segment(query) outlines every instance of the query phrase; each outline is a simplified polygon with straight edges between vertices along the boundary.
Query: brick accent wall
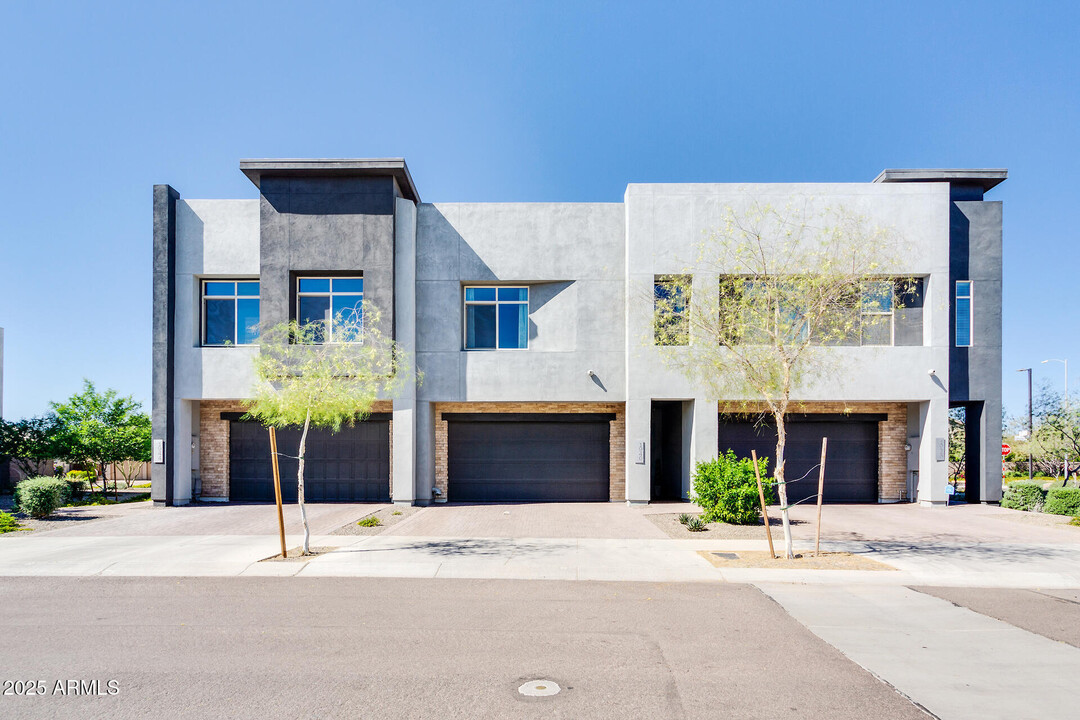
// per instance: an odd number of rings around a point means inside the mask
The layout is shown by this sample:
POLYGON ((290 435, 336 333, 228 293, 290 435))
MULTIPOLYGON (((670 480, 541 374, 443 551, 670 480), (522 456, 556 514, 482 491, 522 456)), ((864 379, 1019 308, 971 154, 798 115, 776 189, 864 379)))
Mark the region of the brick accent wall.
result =
MULTIPOLYGON (((907 452, 904 448, 907 441, 907 403, 865 403, 817 402, 791 405, 790 413, 823 414, 868 413, 887 415, 887 420, 878 423, 878 496, 880 501, 894 501, 906 498, 907 480, 907 452)), ((765 411, 763 405, 725 405, 721 402, 720 413, 753 413, 765 411)))
MULTIPOLYGON (((199 402, 199 469, 201 480, 201 497, 205 499, 229 499, 230 422, 219 417, 224 412, 244 412, 246 408, 237 400, 204 400, 199 402)), ((390 462, 390 487, 392 493, 393 481, 393 424, 392 419, 389 424, 390 462)), ((375 402, 371 412, 381 413, 392 412, 392 402, 387 400, 375 402)))
POLYGON ((443 494, 443 498, 452 499, 452 491, 448 483, 448 425, 442 413, 614 413, 616 417, 609 424, 609 498, 613 501, 626 500, 625 449, 625 418, 624 405, 620 403, 498 402, 468 402, 464 403, 435 403, 435 485, 443 494))

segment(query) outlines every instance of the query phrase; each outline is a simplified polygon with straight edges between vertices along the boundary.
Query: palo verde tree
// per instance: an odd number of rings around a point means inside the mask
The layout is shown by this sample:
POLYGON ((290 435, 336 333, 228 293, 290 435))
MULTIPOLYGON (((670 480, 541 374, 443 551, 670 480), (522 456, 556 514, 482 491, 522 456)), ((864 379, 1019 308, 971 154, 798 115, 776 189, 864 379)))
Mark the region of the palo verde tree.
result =
POLYGON ((414 378, 409 357, 395 342, 380 333, 379 311, 365 302, 360 312, 302 325, 292 320, 261 331, 259 339, 259 352, 253 360, 257 382, 251 399, 244 403, 249 415, 268 427, 302 426, 297 456, 298 502, 304 529, 303 554, 310 553, 310 531, 305 509, 304 476, 307 437, 311 427, 326 428, 335 432, 368 416, 378 396, 391 397, 414 378))
POLYGON ((827 346, 891 344, 893 303, 911 290, 911 281, 897 276, 898 242, 892 233, 840 208, 817 208, 810 202, 780 209, 750 201, 745 208, 727 210, 722 227, 701 241, 693 268, 665 278, 653 298, 655 343, 687 347, 661 347, 663 359, 727 405, 770 417, 778 430, 773 473, 781 507, 787 557, 793 557, 785 474, 786 422, 790 411, 799 404, 795 395, 839 371, 838 356, 827 346))
POLYGON ((141 411, 142 405, 130 396, 120 396, 113 388, 99 393, 93 383, 84 379, 83 392, 75 394, 64 403, 50 403, 57 420, 56 452, 61 458, 90 471, 90 486, 92 491, 95 477, 100 477, 103 491, 105 487, 106 467, 110 464, 133 460, 149 460, 151 424, 149 416, 141 411))

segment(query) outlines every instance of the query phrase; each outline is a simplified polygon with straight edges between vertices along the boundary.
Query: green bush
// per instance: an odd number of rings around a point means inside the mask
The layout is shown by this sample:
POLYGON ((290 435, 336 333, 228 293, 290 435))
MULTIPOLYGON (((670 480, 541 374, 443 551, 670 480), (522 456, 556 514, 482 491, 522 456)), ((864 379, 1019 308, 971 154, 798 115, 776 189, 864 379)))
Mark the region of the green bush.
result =
POLYGON ((1026 481, 1009 483, 1000 504, 1003 507, 1027 511, 1040 512, 1046 499, 1046 492, 1040 484, 1026 481))
POLYGON ((17 531, 21 529, 15 517, 7 512, 0 511, 0 534, 17 531))
MULTIPOLYGON (((753 462, 749 459, 740 459, 730 450, 720 455, 717 460, 698 463, 693 480, 694 496, 692 500, 705 511, 700 519, 705 523, 718 521, 733 524, 757 524, 760 520, 760 506, 753 462)), ((774 492, 771 485, 766 485, 764 489, 767 504, 774 501, 774 492)), ((768 458, 758 458, 759 468, 763 475, 767 472, 768 458)))
POLYGON ((22 481, 17 484, 14 493, 14 501, 19 510, 35 518, 42 518, 46 517, 58 508, 63 506, 71 501, 71 485, 64 479, 52 477, 34 477, 22 481))
POLYGON ((1080 488, 1057 487, 1049 489, 1043 511, 1047 514, 1080 516, 1080 488))
POLYGON ((357 522, 357 525, 363 527, 376 527, 381 525, 381 521, 377 517, 373 516, 369 516, 364 518, 357 522))

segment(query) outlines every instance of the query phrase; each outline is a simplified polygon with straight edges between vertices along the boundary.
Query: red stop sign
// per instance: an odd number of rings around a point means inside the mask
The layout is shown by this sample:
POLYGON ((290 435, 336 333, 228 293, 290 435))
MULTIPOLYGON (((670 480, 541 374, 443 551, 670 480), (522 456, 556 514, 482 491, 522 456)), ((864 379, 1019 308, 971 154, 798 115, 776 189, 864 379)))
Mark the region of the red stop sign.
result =
POLYGON ((1002 443, 1001 450, 1002 448, 1002 456, 1007 456, 1011 451, 1011 446, 1006 443, 1002 443))

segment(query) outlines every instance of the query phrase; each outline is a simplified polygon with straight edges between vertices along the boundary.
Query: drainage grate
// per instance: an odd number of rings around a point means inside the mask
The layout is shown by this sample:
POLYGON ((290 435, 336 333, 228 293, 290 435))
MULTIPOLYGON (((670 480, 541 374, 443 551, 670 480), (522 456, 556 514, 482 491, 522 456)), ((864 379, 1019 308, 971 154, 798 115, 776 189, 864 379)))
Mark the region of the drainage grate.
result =
POLYGON ((711 552, 712 555, 722 559, 732 560, 739 559, 739 557, 736 553, 726 552, 711 552))
POLYGON ((523 684, 518 688, 518 692, 523 695, 533 697, 538 697, 551 696, 559 693, 561 689, 557 683, 547 680, 533 680, 523 684))

